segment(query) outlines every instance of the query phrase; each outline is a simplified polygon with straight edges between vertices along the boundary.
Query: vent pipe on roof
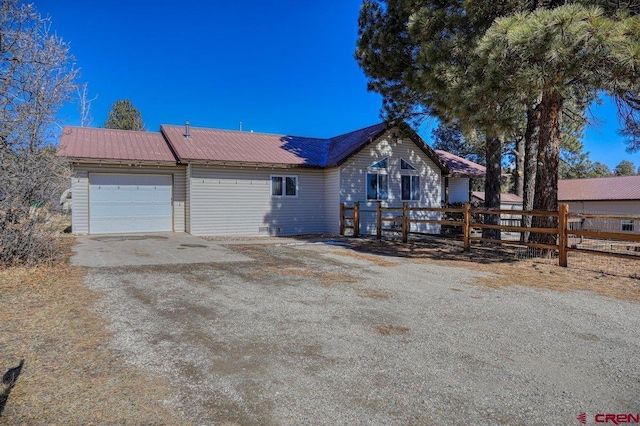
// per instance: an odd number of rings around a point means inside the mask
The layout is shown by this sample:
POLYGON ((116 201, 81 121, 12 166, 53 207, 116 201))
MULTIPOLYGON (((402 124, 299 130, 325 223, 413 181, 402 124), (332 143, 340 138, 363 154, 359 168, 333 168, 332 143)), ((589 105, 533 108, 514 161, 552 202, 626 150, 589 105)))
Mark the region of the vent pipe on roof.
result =
POLYGON ((185 124, 185 139, 190 139, 190 125, 189 121, 186 121, 185 124))

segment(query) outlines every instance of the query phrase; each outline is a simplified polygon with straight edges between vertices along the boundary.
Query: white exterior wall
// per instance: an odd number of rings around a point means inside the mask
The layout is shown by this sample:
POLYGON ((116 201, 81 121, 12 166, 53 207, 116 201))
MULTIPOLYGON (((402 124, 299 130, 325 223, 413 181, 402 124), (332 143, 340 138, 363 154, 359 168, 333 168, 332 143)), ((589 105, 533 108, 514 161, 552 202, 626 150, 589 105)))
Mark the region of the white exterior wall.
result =
MULTIPOLYGON (((392 129, 345 162, 340 168, 340 201, 352 206, 353 202, 360 201, 360 234, 376 234, 376 201, 367 200, 366 187, 366 176, 372 164, 385 158, 389 159, 389 176, 388 199, 382 202, 383 207, 401 207, 403 202, 401 198, 401 176, 408 173, 400 168, 400 160, 403 159, 412 165, 420 176, 421 186, 421 199, 414 201, 409 201, 409 206, 422 207, 441 207, 442 183, 441 170, 421 149, 408 138, 395 140, 388 136, 395 130, 392 129)), ((440 226, 434 224, 411 224, 411 232, 440 233, 440 226)), ((432 212, 414 213, 414 218, 439 219, 441 214, 432 212)), ((385 217, 396 217, 402 215, 401 211, 384 213, 385 217)), ((386 222, 382 227, 389 227, 390 223, 386 222)))
MULTIPOLYGON (((629 216, 640 216, 640 200, 625 200, 623 201, 573 201, 567 202, 559 201, 559 203, 565 203, 569 205, 569 212, 599 213, 601 214, 629 216)), ((590 230, 612 232, 621 232, 621 220, 615 220, 585 219, 583 226, 583 230, 590 230)), ((640 219, 634 223, 634 234, 640 234, 640 219)))
POLYGON ((253 167, 232 167, 192 165, 190 181, 190 233, 202 236, 245 235, 243 236, 318 234, 324 233, 327 228, 325 216, 325 183, 326 171, 300 168, 292 169, 257 169, 253 167), (271 176, 297 176, 298 190, 298 197, 271 197, 271 176))
POLYGON ((449 177, 449 203, 464 203, 469 202, 469 178, 463 177, 449 177))
POLYGON ((165 174, 173 176, 172 189, 173 221, 174 232, 185 232, 186 173, 184 167, 159 166, 143 166, 139 167, 81 164, 73 166, 73 174, 71 179, 72 199, 72 233, 77 234, 86 234, 90 233, 89 212, 89 173, 140 174, 165 174))
POLYGON ((340 167, 325 170, 325 202, 324 206, 325 222, 325 233, 330 234, 338 234, 340 231, 340 167))

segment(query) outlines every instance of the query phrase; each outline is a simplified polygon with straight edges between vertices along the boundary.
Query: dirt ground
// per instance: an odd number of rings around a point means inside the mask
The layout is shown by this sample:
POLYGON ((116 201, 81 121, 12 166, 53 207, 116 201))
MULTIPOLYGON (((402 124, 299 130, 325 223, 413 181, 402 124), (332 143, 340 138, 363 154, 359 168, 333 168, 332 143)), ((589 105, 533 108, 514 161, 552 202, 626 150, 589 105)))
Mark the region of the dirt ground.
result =
MULTIPOLYGON (((0 374, 24 361, 24 366, 7 400, 4 411, 0 416, 0 425, 93 425, 116 424, 188 424, 184 419, 178 419, 163 402, 170 389, 166 380, 151 376, 126 364, 123 359, 107 347, 112 336, 105 329, 105 320, 91 310, 100 295, 89 290, 83 282, 87 270, 70 266, 68 261, 59 266, 0 270, 0 374)), ((66 236, 62 242, 68 247, 74 243, 74 237, 66 236)))
MULTIPOLYGON (((190 424, 190 420, 172 403, 175 386, 171 378, 133 365, 125 359, 125 354, 112 348, 113 333, 107 331, 108 321, 96 313, 95 304, 105 295, 88 289, 84 282, 88 270, 71 266, 66 262, 55 267, 21 268, 0 271, 0 374, 24 360, 24 367, 0 417, 0 424, 58 425, 145 424, 190 424)), ((485 273, 468 284, 493 291, 513 285, 526 286, 559 292, 586 291, 616 299, 640 301, 640 280, 559 267, 554 265, 487 254, 479 256, 477 251, 472 255, 420 244, 405 245, 361 239, 347 241, 352 246, 339 252, 341 256, 383 267, 392 267, 407 259, 428 264, 460 267, 485 273)), ((337 284, 353 286, 356 295, 361 298, 384 302, 395 296, 387 289, 360 285, 361 279, 349 271, 337 268, 319 271, 294 261, 288 263, 269 261, 263 248, 247 245, 237 249, 247 256, 261 260, 261 266, 247 269, 246 279, 258 281, 278 281, 293 285, 298 278, 313 278, 317 284, 328 289, 337 284)), ((391 322, 380 321, 372 328, 377 335, 406 339, 411 332, 409 327, 391 322)), ((242 417, 228 416, 229 424, 242 423, 242 417)), ((74 241, 69 235, 64 241, 69 247, 74 241)), ((214 415, 224 425, 225 416, 214 415)), ((199 274, 197 267, 190 274, 199 274)))
POLYGON ((478 278, 474 284, 494 288, 517 285, 548 289, 562 292, 583 290, 610 297, 626 300, 640 300, 640 278, 630 278, 630 276, 640 276, 640 260, 603 259, 594 255, 570 254, 570 268, 557 267, 557 260, 553 259, 529 258, 519 259, 518 254, 509 248, 483 247, 474 246, 471 252, 465 253, 456 245, 446 246, 439 242, 429 243, 413 243, 403 244, 396 241, 368 239, 354 239, 349 241, 357 256, 361 254, 391 256, 384 258, 407 258, 444 265, 469 268, 473 270, 491 273, 490 277, 478 278), (600 272, 593 268, 613 262, 612 271, 622 271, 624 276, 600 272))

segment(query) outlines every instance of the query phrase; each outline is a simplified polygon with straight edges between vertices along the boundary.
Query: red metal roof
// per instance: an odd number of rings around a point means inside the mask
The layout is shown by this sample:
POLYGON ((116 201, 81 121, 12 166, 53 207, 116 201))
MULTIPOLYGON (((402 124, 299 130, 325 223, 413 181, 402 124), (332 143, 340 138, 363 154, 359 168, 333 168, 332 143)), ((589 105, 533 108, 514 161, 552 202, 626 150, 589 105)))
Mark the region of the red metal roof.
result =
POLYGON ((185 126, 161 125, 161 131, 166 137, 181 161, 202 161, 240 163, 302 165, 321 167, 326 162, 327 140, 323 139, 271 134, 190 127, 188 140, 185 136, 185 126))
MULTIPOLYGON (((185 126, 162 125, 159 132, 138 132, 104 129, 73 127, 65 127, 58 151, 58 155, 79 159, 142 161, 233 163, 292 166, 327 167, 337 165, 356 153, 368 143, 382 135, 390 126, 384 122, 328 139, 224 130, 190 127, 187 139, 185 126)), ((446 168, 432 149, 416 136, 415 143, 446 172, 446 168)))
POLYGON ((560 180, 558 184, 558 201, 585 201, 608 200, 640 200, 640 175, 634 176, 612 177, 601 178, 560 180))
MULTIPOLYGON (((516 194, 506 193, 501 193, 500 196, 501 203, 518 204, 523 204, 523 199, 516 194)), ((485 201, 485 193, 481 191, 473 191, 472 194, 475 198, 477 198, 481 201, 485 201)))
POLYGON ((57 155, 75 159, 110 160, 175 163, 176 159, 172 153, 163 136, 156 132, 132 131, 96 128, 76 127, 64 127, 58 148, 57 155))
POLYGON ((328 152, 326 164, 330 166, 339 164, 358 150, 367 143, 377 138, 389 127, 384 123, 380 123, 375 125, 371 126, 331 138, 328 142, 328 152))
POLYGON ((443 150, 435 150, 436 153, 447 166, 450 169, 452 176, 457 177, 484 178, 486 173, 486 167, 483 166, 443 150))

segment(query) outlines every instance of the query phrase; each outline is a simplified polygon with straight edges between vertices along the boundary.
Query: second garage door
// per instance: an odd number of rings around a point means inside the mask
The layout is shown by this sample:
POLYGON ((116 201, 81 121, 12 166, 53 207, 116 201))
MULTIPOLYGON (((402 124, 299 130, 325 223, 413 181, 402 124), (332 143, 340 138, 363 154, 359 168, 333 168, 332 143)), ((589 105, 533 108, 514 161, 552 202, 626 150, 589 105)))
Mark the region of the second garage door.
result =
POLYGON ((89 178, 89 229, 91 234, 158 232, 173 231, 172 198, 172 175, 96 174, 91 174, 89 178))

